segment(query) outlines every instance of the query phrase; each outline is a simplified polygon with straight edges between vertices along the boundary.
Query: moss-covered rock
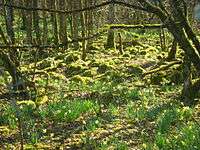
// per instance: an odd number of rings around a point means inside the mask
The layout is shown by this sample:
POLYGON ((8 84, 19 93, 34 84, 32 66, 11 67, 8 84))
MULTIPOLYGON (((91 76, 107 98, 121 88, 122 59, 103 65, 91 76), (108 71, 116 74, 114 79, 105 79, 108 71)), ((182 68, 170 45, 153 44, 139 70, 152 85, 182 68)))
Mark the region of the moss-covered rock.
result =
POLYGON ((130 54, 126 53, 125 53, 121 56, 126 57, 130 57, 130 54))
POLYGON ((81 65, 77 64, 71 64, 67 66, 65 70, 65 73, 67 77, 69 77, 83 73, 86 69, 86 68, 81 65))
POLYGON ((144 50, 142 50, 141 52, 140 50, 140 55, 146 55, 148 53, 144 50))
POLYGON ((96 70, 92 69, 88 69, 90 70, 87 70, 80 75, 87 77, 92 77, 96 75, 97 74, 96 70))
POLYGON ((88 77, 84 77, 79 75, 76 75, 74 76, 69 80, 77 83, 88 84, 86 83, 92 82, 92 79, 88 77))
POLYGON ((67 64, 71 64, 69 63, 76 62, 78 59, 79 61, 79 54, 74 52, 75 53, 69 53, 66 57, 65 55, 64 62, 67 64))
POLYGON ((129 65, 127 66, 126 67, 126 72, 129 74, 134 74, 135 76, 139 76, 143 74, 145 70, 143 68, 138 65, 129 65))
POLYGON ((51 59, 45 59, 41 61, 37 64, 37 68, 41 70, 52 66, 52 64, 53 60, 51 59))
POLYGON ((124 78, 123 73, 121 73, 118 71, 111 70, 107 72, 106 72, 105 76, 107 76, 108 80, 111 81, 118 83, 124 82, 124 78))
POLYGON ((64 58, 65 58, 67 54, 58 53, 56 57, 55 56, 55 60, 64 60, 64 58))
POLYGON ((165 79, 164 78, 164 74, 162 72, 158 72, 160 73, 157 73, 151 76, 150 80, 151 84, 158 85, 162 85, 162 83, 163 83, 165 79))
POLYGON ((110 65, 105 63, 106 64, 100 64, 97 69, 97 73, 103 74, 104 73, 112 68, 110 65))

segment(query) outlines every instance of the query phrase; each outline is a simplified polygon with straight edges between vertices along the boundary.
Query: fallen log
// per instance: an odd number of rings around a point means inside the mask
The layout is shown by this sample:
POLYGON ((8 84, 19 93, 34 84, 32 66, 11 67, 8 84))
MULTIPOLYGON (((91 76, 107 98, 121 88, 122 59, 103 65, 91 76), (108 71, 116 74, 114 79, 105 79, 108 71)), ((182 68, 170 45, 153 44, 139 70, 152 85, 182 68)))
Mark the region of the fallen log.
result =
POLYGON ((178 61, 174 61, 160 67, 146 72, 145 73, 144 72, 142 76, 144 77, 151 74, 156 73, 160 71, 166 70, 167 69, 174 65, 178 64, 182 64, 182 61, 180 60, 178 61))

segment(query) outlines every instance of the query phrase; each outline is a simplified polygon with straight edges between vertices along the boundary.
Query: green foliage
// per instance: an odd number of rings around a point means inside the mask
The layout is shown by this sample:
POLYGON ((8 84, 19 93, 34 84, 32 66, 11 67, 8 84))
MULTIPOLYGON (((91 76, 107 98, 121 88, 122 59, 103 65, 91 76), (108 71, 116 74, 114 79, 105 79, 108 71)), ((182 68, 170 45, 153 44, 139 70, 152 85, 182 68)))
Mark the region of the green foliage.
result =
POLYGON ((82 113, 87 113, 85 112, 92 111, 94 108, 95 110, 95 104, 89 101, 82 101, 76 100, 72 102, 67 101, 57 102, 50 103, 47 108, 44 109, 39 112, 40 113, 41 113, 43 117, 46 117, 55 121, 65 121, 69 122, 73 121, 79 117, 82 113))
POLYGON ((159 117, 158 122, 158 129, 157 129, 159 133, 164 134, 168 131, 169 131, 169 129, 172 123, 175 123, 173 122, 177 121, 178 117, 178 114, 176 109, 171 109, 173 110, 168 110, 164 111, 164 113, 159 117))
POLYGON ((17 127, 17 122, 16 113, 16 109, 14 107, 10 106, 5 106, 7 107, 1 108, 2 113, 3 112, 0 116, 0 125, 5 125, 5 124, 9 125, 9 127, 14 129, 15 128, 17 127))

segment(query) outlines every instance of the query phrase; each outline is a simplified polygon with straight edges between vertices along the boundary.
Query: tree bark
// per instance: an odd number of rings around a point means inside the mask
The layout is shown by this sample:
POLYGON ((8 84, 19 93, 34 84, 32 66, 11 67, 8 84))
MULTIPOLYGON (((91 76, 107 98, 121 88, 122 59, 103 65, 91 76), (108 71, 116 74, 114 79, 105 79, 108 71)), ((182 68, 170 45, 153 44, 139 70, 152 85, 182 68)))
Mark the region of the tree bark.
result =
MULTIPOLYGON (((78 14, 77 13, 73 13, 72 16, 72 25, 73 29, 72 32, 73 30, 72 34, 72 38, 74 39, 78 39, 79 30, 78 27, 78 14)), ((72 3, 72 10, 74 10, 78 9, 79 5, 79 0, 73 0, 72 3)), ((79 45, 78 41, 76 42, 74 42, 73 45, 75 49, 79 49, 79 45)))
MULTIPOLYGON (((59 14, 59 38, 62 44, 64 45, 65 49, 68 49, 68 42, 67 27, 67 16, 64 14, 59 14)), ((60 10, 66 10, 66 4, 65 0, 58 0, 58 5, 60 10)))
MULTIPOLYGON (((114 30, 113 29, 109 29, 108 32, 107 38, 106 49, 113 48, 115 48, 115 37, 114 30)), ((114 24, 115 20, 115 4, 113 3, 109 5, 109 8, 108 21, 109 24, 114 24)))
MULTIPOLYGON (((39 19, 40 19, 38 11, 33 11, 33 23, 34 29, 36 36, 36 40, 35 38, 36 44, 37 45, 41 45, 41 36, 40 32, 41 34, 39 24, 39 19)), ((38 0, 33 0, 32 5, 33 3, 33 8, 37 8, 38 6, 38 0)))
MULTIPOLYGON (((87 41, 85 40, 86 36, 86 30, 85 17, 85 13, 83 12, 81 12, 80 20, 81 18, 80 22, 81 20, 82 33, 82 37, 84 40, 82 42, 82 60, 84 60, 85 61, 87 53, 87 41)), ((79 0, 79 4, 81 9, 83 8, 83 4, 81 3, 84 1, 80 0, 79 0)))
POLYGON ((176 40, 174 39, 172 43, 172 46, 168 54, 167 60, 170 61, 176 59, 176 55, 177 49, 178 44, 176 40))

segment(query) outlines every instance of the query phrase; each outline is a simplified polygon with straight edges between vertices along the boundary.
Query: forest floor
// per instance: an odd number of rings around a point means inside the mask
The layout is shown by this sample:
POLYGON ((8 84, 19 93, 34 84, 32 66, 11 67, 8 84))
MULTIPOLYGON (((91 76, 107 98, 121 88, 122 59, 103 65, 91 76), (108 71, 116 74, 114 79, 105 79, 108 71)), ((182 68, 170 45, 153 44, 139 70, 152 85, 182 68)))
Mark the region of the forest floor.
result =
MULTIPOLYGON (((182 84, 183 78, 181 72, 181 66, 179 62, 168 69, 144 76, 146 72, 170 64, 164 60, 167 56, 170 46, 164 51, 160 49, 159 35, 150 33, 142 36, 137 42, 130 40, 124 44, 124 55, 119 55, 118 48, 106 50, 104 49, 105 37, 100 38, 94 42, 89 51, 86 62, 80 59, 81 53, 77 50, 72 49, 64 54, 61 49, 55 54, 49 54, 48 58, 37 62, 37 64, 31 63, 32 59, 25 55, 22 57, 27 58, 22 64, 21 69, 24 74, 29 74, 30 79, 32 73, 36 73, 35 78, 37 89, 37 97, 35 102, 29 100, 17 102, 17 107, 12 103, 13 99, 6 101, 0 100, 0 149, 19 149, 21 144, 22 136, 20 136, 19 119, 22 125, 24 149, 81 149, 85 150, 102 149, 108 150, 145 149, 200 149, 200 114, 200 105, 198 104, 192 107, 185 106, 179 101, 182 88, 182 84)), ((0 76, 1 91, 7 91, 6 84, 9 80, 9 77, 0 76)), ((181 60, 181 49, 178 53, 177 61, 181 60)))

